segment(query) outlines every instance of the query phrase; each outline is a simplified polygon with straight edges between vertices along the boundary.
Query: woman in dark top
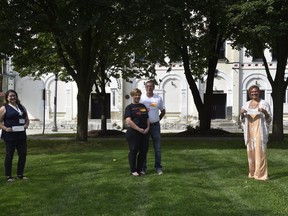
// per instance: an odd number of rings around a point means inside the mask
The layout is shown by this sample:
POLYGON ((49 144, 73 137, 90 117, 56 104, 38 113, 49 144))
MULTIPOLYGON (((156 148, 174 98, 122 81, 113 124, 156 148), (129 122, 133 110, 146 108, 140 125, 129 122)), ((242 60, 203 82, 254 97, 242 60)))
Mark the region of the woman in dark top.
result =
POLYGON ((17 177, 24 180, 29 179, 23 175, 25 165, 26 161, 27 149, 27 141, 26 130, 29 125, 29 120, 27 112, 24 106, 20 102, 17 95, 16 91, 12 90, 8 90, 5 95, 5 99, 4 104, 0 109, 0 127, 2 130, 1 138, 4 140, 6 156, 5 157, 5 174, 8 182, 14 181, 14 178, 12 176, 12 162, 15 150, 16 148, 18 153, 17 177))
POLYGON ((149 133, 150 124, 147 109, 143 103, 139 103, 141 96, 141 90, 137 89, 132 90, 130 94, 133 98, 133 102, 126 107, 124 117, 128 127, 126 134, 126 136, 129 146, 129 152, 128 156, 130 168, 131 175, 135 176, 139 176, 143 166, 147 154, 148 148, 149 138, 148 131, 149 133))

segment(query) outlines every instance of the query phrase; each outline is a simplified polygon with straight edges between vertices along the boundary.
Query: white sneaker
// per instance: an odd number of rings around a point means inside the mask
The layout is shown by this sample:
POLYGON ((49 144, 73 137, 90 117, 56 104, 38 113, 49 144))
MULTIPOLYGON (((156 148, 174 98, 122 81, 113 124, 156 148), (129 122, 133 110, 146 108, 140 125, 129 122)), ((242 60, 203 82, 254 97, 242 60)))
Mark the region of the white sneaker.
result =
POLYGON ((138 174, 142 175, 146 175, 146 172, 143 170, 138 174))
POLYGON ((14 178, 11 176, 10 176, 6 178, 7 182, 14 182, 14 178))
POLYGON ((18 175, 18 177, 17 175, 18 179, 24 180, 28 180, 28 177, 27 177, 23 175, 18 175))
POLYGON ((157 169, 156 172, 158 175, 162 175, 163 174, 163 170, 161 169, 157 169))
POLYGON ((138 172, 134 172, 130 174, 133 176, 139 176, 138 172))

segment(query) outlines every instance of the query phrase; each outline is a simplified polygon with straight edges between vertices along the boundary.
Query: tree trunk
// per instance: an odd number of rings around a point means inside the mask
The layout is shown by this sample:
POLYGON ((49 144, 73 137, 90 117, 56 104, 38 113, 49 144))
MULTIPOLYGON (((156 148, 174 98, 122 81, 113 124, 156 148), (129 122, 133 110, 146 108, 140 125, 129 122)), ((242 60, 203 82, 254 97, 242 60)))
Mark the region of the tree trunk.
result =
POLYGON ((206 85, 206 92, 204 98, 204 109, 202 112, 204 113, 200 113, 199 111, 200 126, 200 130, 210 130, 211 128, 211 124, 212 108, 213 102, 212 104, 213 98, 213 89, 215 73, 216 68, 218 60, 219 59, 215 57, 213 57, 209 60, 208 71, 208 75, 206 85))
POLYGON ((285 82, 285 73, 288 55, 288 44, 287 35, 283 35, 277 39, 275 45, 277 56, 277 63, 276 74, 274 80, 274 82, 269 70, 268 64, 263 52, 262 57, 264 62, 266 74, 270 84, 272 86, 272 90, 273 108, 273 118, 272 133, 271 137, 272 141, 280 142, 284 142, 283 121, 283 104, 286 91, 288 83, 288 78, 285 82))
POLYGON ((77 104, 78 109, 77 122, 77 129, 76 140, 86 142, 88 139, 88 117, 89 103, 89 99, 91 90, 89 86, 89 91, 85 85, 84 86, 80 86, 78 85, 77 104))
POLYGON ((107 131, 107 118, 106 114, 107 110, 107 102, 106 93, 104 89, 104 94, 101 95, 101 130, 103 131, 107 131))
POLYGON ((285 58, 281 58, 277 59, 277 65, 276 74, 272 88, 273 109, 273 120, 272 133, 271 137, 273 141, 281 142, 284 140, 283 123, 283 104, 287 86, 287 82, 284 81, 287 57, 285 58))
POLYGON ((183 61, 184 69, 184 73, 190 89, 191 90, 195 105, 199 114, 203 112, 204 115, 204 108, 202 100, 197 86, 195 80, 192 75, 189 64, 190 64, 188 52, 187 46, 183 46, 181 49, 182 61, 183 61))
POLYGON ((204 102, 202 102, 199 91, 196 84, 191 72, 189 65, 189 58, 187 46, 183 46, 181 50, 182 52, 182 58, 184 66, 184 71, 187 81, 192 92, 193 97, 199 116, 200 126, 200 130, 209 130, 211 127, 212 102, 213 100, 213 89, 215 73, 218 61, 218 56, 220 49, 222 39, 222 35, 218 35, 217 24, 211 21, 210 31, 211 39, 211 48, 210 46, 211 53, 209 57, 208 64, 208 75, 206 85, 206 91, 204 99, 204 102))
POLYGON ((186 78, 187 81, 191 90, 196 107, 199 114, 200 128, 200 130, 209 130, 211 127, 211 114, 212 110, 213 90, 215 72, 218 60, 218 58, 216 57, 209 60, 208 72, 208 76, 206 86, 206 92, 204 100, 204 103, 202 102, 199 91, 196 84, 189 67, 189 60, 186 47, 182 47, 182 56, 184 67, 184 71, 186 78))
POLYGON ((274 107, 273 112, 273 118, 272 133, 271 137, 272 141, 281 142, 284 140, 283 127, 283 94, 281 91, 281 89, 274 88, 273 92, 272 94, 274 107))
POLYGON ((213 101, 213 90, 215 74, 218 62, 219 54, 223 36, 222 35, 218 33, 218 29, 217 20, 214 16, 214 14, 211 14, 211 19, 209 27, 209 34, 210 38, 209 49, 210 53, 208 59, 208 74, 206 84, 206 90, 204 100, 204 114, 199 115, 200 121, 200 130, 210 130, 211 128, 211 121, 213 101))

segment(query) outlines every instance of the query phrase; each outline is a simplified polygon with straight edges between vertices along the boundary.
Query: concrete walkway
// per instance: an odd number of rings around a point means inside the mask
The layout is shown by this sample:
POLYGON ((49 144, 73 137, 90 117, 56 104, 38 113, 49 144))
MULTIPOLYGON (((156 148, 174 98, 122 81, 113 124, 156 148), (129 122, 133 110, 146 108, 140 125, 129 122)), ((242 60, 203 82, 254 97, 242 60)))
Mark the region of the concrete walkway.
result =
MULTIPOLYGON (((44 134, 54 134, 69 133, 76 133, 76 131, 72 129, 58 129, 58 131, 56 132, 54 132, 50 129, 45 129, 44 132, 44 134)), ((39 135, 43 134, 43 129, 31 129, 29 127, 26 131, 27 135, 35 135, 39 134, 39 135)))
MULTIPOLYGON (((44 134, 53 134, 70 133, 76 133, 76 130, 72 129, 61 129, 63 128, 57 130, 59 131, 55 132, 54 132, 50 129, 46 129, 44 130, 44 134)), ((42 135, 43 133, 43 129, 29 129, 29 127, 26 131, 27 135, 39 135, 37 134, 42 135)), ((178 133, 183 131, 185 130, 163 130, 162 128, 161 133, 178 133)), ((125 130, 122 131, 125 132, 125 130)))

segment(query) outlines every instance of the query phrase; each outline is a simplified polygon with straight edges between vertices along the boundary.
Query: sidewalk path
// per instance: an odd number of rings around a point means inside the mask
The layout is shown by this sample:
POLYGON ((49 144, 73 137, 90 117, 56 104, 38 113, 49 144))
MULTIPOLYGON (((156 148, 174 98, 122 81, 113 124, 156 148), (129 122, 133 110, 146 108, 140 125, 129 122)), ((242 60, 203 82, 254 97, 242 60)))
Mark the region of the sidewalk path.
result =
MULTIPOLYGON (((77 132, 73 129, 58 129, 58 131, 56 132, 54 132, 50 129, 45 129, 44 132, 44 134, 56 134, 71 133, 75 133, 77 132)), ((26 131, 27 135, 35 135, 37 134, 42 135, 43 133, 43 129, 29 129, 29 127, 26 131)), ((183 131, 185 130, 163 130, 162 128, 161 133, 178 133, 183 131)), ((126 130, 123 130, 123 132, 126 132, 126 130)))
MULTIPOLYGON (((76 131, 72 129, 59 129, 57 130, 59 131, 55 132, 50 129, 45 129, 44 132, 44 134, 56 134, 71 133, 76 133, 76 131)), ((26 131, 27 135, 35 135, 37 134, 42 135, 43 133, 43 129, 29 129, 29 127, 26 131)))

